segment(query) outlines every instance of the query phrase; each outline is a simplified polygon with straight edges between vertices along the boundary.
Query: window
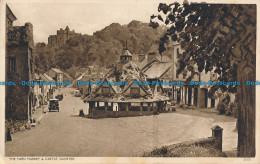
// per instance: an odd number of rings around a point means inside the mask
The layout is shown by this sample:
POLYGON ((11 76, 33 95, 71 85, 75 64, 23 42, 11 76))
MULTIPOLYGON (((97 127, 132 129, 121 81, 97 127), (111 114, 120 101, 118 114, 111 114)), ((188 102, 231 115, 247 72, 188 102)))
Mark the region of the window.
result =
POLYGON ((102 94, 109 94, 110 92, 110 88, 108 87, 102 87, 102 94))
POLYGON ((133 95, 140 95, 140 88, 138 87, 133 87, 131 88, 130 89, 130 94, 133 95))
POLYGON ((8 60, 9 65, 8 66, 8 71, 11 72, 12 72, 16 71, 16 58, 14 57, 9 57, 8 60))
POLYGON ((160 92, 160 88, 161 87, 157 86, 157 92, 160 92))

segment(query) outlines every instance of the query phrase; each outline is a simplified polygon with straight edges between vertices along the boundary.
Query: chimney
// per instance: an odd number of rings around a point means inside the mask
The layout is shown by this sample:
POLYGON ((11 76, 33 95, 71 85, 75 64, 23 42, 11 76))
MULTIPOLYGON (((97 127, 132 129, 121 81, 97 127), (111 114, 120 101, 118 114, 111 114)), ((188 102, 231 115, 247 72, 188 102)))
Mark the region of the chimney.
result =
POLYGON ((156 52, 149 52, 147 58, 147 62, 150 63, 154 58, 155 60, 156 54, 156 52))
POLYGON ((141 62, 145 59, 145 55, 143 54, 139 54, 138 57, 138 61, 141 62))

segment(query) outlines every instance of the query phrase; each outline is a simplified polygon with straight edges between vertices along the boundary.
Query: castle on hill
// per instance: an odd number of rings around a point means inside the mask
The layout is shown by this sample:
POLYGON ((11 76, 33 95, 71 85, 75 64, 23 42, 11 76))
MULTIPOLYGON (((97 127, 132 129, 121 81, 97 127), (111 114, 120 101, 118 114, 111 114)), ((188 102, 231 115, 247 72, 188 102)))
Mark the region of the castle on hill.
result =
POLYGON ((79 33, 75 33, 75 31, 74 30, 70 31, 69 27, 67 25, 64 31, 61 27, 60 30, 57 30, 57 35, 50 35, 48 38, 48 46, 55 47, 59 47, 65 44, 68 39, 69 41, 69 39, 74 37, 79 33))

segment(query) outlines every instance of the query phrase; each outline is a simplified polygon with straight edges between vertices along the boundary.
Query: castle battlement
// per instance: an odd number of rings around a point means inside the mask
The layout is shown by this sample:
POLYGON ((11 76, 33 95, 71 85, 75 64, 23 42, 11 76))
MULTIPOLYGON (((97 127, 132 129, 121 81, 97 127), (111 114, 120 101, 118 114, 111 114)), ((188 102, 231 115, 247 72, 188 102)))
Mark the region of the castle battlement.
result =
POLYGON ((70 31, 69 27, 67 25, 66 28, 63 30, 61 27, 60 30, 57 30, 57 34, 55 35, 50 35, 48 38, 48 46, 55 47, 59 47, 65 44, 67 40, 69 40, 71 38, 75 37, 76 34, 74 30, 70 31))

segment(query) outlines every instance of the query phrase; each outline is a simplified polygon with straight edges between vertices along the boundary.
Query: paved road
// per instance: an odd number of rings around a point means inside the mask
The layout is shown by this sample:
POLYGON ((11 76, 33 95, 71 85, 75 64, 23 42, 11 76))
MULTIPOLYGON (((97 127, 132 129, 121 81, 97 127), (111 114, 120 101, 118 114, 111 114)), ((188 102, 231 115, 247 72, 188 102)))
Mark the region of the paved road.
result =
MULTIPOLYGON (((149 116, 117 118, 93 119, 82 118, 77 116, 80 109, 84 109, 84 113, 87 113, 87 104, 84 104, 80 98, 72 96, 73 88, 63 88, 60 93, 67 94, 60 103, 60 112, 50 112, 44 116, 36 128, 22 132, 19 132, 13 135, 13 142, 6 142, 6 156, 73 156, 77 157, 98 156, 139 156, 145 151, 164 145, 211 136, 211 127, 216 124, 212 118, 184 115, 185 114, 172 113, 149 116)), ((235 122, 225 122, 220 124, 224 129, 224 138, 223 149, 228 150, 236 147, 236 133, 232 132, 235 127, 235 122)))

